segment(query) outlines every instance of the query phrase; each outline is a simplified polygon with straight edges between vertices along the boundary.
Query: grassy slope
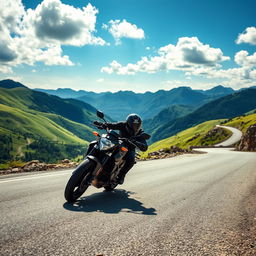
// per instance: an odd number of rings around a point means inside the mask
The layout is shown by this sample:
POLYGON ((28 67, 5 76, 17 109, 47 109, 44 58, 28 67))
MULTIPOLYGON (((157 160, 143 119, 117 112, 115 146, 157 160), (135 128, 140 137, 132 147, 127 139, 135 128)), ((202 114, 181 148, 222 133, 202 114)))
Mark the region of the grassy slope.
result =
POLYGON ((79 123, 73 121, 65 118, 59 115, 47 113, 42 113, 42 115, 51 120, 66 130, 78 137, 84 140, 89 141, 90 141, 95 138, 92 134, 93 129, 90 127, 86 125, 79 123))
MULTIPOLYGON (((191 146, 196 146, 205 145, 205 143, 210 143, 210 146, 220 142, 227 138, 225 137, 218 137, 214 140, 209 141, 205 140, 204 136, 218 124, 222 123, 222 125, 230 126, 239 129, 244 133, 245 133, 248 127, 256 123, 256 113, 248 115, 244 116, 241 116, 227 120, 218 120, 208 121, 191 128, 185 130, 181 132, 176 135, 154 143, 154 144, 150 145, 148 151, 142 154, 141 157, 147 157, 148 153, 156 151, 160 149, 169 147, 175 145, 182 148, 188 148, 191 146), (196 139, 189 141, 192 137, 197 137, 196 139)), ((230 132, 227 132, 227 137, 230 136, 230 132)))
MULTIPOLYGON (((188 148, 191 146, 199 146, 206 142, 203 140, 204 136, 218 124, 219 124, 224 120, 211 120, 213 121, 208 121, 191 128, 185 130, 173 136, 160 141, 156 142, 149 146, 149 148, 147 152, 145 152, 140 156, 145 157, 149 154, 148 153, 156 151, 163 148, 167 148, 174 145, 183 148, 188 148), (193 138, 196 138, 190 141, 189 140, 193 138)), ((223 140, 225 138, 219 138, 214 141, 207 142, 210 144, 213 145, 223 140)))
POLYGON ((62 99, 58 97, 35 91, 31 90, 27 88, 20 88, 8 89, 0 88, 0 103, 8 106, 18 108, 31 113, 35 111, 60 115, 70 120, 84 124, 88 124, 96 118, 96 111, 93 107, 88 104, 76 100, 68 99, 62 99))
POLYGON ((244 133, 246 132, 247 128, 251 125, 256 124, 256 114, 249 114, 251 115, 237 117, 230 120, 224 124, 223 125, 231 126, 239 129, 244 133))
POLYGON ((192 113, 190 114, 167 123, 157 129, 153 135, 152 133, 152 141, 157 141, 167 137, 169 137, 179 132, 206 121, 211 120, 231 118, 242 115, 250 110, 255 109, 256 105, 256 89, 247 89, 242 91, 229 95, 213 101, 202 106, 192 113))
MULTIPOLYGON (((94 138, 91 133, 91 129, 79 123, 74 122, 54 114, 42 113, 35 111, 32 114, 19 109, 0 104, 0 136, 8 136, 12 138, 12 148, 9 152, 13 159, 19 159, 25 155, 25 152, 30 152, 35 153, 36 151, 29 149, 27 145, 39 139, 43 138, 46 143, 53 141, 67 145, 81 145, 81 148, 88 145, 88 140, 94 138)), ((63 156, 68 157, 68 152, 64 152, 65 146, 59 146, 63 151, 63 156)), ((41 152, 39 148, 38 155, 41 152)), ((3 168, 7 168, 7 166, 3 166, 3 168)))
POLYGON ((87 142, 76 136, 39 112, 29 113, 19 109, 0 104, 0 119, 1 127, 14 133, 19 134, 19 133, 24 134, 32 134, 35 136, 39 136, 52 141, 57 141, 70 144, 87 144, 87 142))
MULTIPOLYGON (((2 145, 1 159, 8 159, 2 155, 9 151, 13 159, 19 158, 24 156, 26 152, 31 152, 31 149, 26 146, 32 143, 37 143, 43 139, 47 145, 48 142, 55 142, 67 145, 77 145, 86 146, 94 137, 92 134, 92 128, 88 126, 96 117, 95 113, 96 111, 93 107, 86 103, 70 99, 62 99, 58 97, 35 91, 22 87, 10 89, 0 88, 0 135, 4 142, 6 136, 12 138, 12 146, 2 145)), ((55 145, 61 150, 70 147, 68 146, 55 145)), ((40 147, 36 150, 32 150, 34 153, 46 150, 40 147)), ((76 151, 72 151, 71 155, 76 151)), ((65 155, 68 157, 67 151, 65 155)))
POLYGON ((180 105, 172 105, 164 109, 155 116, 153 118, 144 120, 143 123, 143 129, 147 132, 151 134, 160 126, 165 123, 178 118, 186 115, 190 113, 194 110, 194 107, 190 106, 180 105))

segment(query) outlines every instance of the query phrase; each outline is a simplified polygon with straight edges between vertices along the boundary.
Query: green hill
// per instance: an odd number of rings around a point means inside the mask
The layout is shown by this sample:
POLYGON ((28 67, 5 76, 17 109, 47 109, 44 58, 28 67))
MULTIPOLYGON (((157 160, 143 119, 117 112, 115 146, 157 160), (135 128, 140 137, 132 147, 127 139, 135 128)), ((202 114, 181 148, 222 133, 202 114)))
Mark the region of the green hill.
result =
POLYGON ((60 115, 73 121, 85 124, 89 123, 96 118, 96 109, 90 105, 80 101, 71 99, 62 99, 56 96, 49 95, 45 93, 39 92, 27 88, 17 87, 19 88, 8 89, 0 88, 0 103, 9 106, 18 108, 30 112, 34 110, 47 113, 52 113, 60 115))
MULTIPOLYGON (((213 145, 225 139, 226 138, 222 136, 218 136, 215 138, 211 138, 211 140, 208 140, 207 135, 214 127, 224 121, 225 120, 211 120, 198 125, 180 132, 177 134, 168 138, 158 141, 149 146, 148 151, 142 154, 141 155, 142 158, 146 157, 149 153, 156 151, 160 149, 169 148, 172 146, 177 146, 184 149, 188 149, 190 146, 194 146, 213 145)), ((231 133, 227 132, 226 136, 229 136, 230 134, 231 133)))
POLYGON ((147 132, 151 134, 152 133, 163 124, 167 122, 169 122, 178 118, 186 115, 190 113, 194 110, 194 107, 190 106, 180 105, 173 105, 164 109, 151 119, 147 119, 144 121, 143 122, 143 129, 147 132))
POLYGON ((13 83, 9 86, 5 83, 0 90, 0 137, 1 141, 0 158, 0 163, 8 162, 14 160, 29 161, 33 159, 49 162, 55 162, 64 158, 75 158, 80 155, 84 154, 88 144, 94 137, 92 134, 92 121, 96 119, 96 109, 90 105, 80 101, 72 99, 62 99, 56 96, 49 95, 45 93, 33 91, 26 87, 17 85, 13 83))
MULTIPOLYGON (((223 123, 223 125, 234 127, 240 130, 244 133, 245 133, 248 127, 254 124, 256 124, 256 113, 250 114, 251 111, 249 111, 248 114, 241 116, 233 118, 230 119, 223 123)), ((252 112, 254 112, 253 110, 252 112)))
POLYGON ((64 158, 73 158, 83 154, 87 148, 88 142, 87 140, 91 140, 94 137, 91 134, 92 129, 86 126, 53 114, 46 114, 39 112, 29 113, 19 109, 0 104, 0 132, 1 144, 0 161, 3 162, 14 160, 31 161, 29 160, 36 159, 48 162, 54 162, 64 158))
POLYGON ((20 87, 26 88, 27 87, 22 84, 18 82, 12 81, 14 80, 7 79, 5 80, 1 80, 0 83, 0 87, 3 88, 10 89, 20 87))
POLYGON ((166 123, 158 128, 152 135, 152 141, 157 141, 173 135, 179 132, 188 128, 209 120, 214 120, 218 119, 231 118, 241 115, 251 110, 256 108, 256 89, 245 89, 245 90, 238 92, 232 94, 218 99, 204 105, 196 110, 192 113, 180 118, 171 121, 166 123))
POLYGON ((207 146, 214 145, 228 138, 231 134, 231 132, 225 129, 220 133, 219 132, 215 133, 211 136, 211 131, 215 128, 217 124, 234 127, 241 130, 244 134, 248 127, 256 123, 256 114, 247 114, 249 115, 244 115, 237 117, 229 119, 212 120, 200 124, 180 132, 177 134, 168 138, 158 141, 149 146, 148 151, 142 154, 141 153, 141 157, 147 157, 148 153, 156 151, 160 149, 169 148, 172 146, 177 146, 184 149, 187 149, 192 146, 207 146))

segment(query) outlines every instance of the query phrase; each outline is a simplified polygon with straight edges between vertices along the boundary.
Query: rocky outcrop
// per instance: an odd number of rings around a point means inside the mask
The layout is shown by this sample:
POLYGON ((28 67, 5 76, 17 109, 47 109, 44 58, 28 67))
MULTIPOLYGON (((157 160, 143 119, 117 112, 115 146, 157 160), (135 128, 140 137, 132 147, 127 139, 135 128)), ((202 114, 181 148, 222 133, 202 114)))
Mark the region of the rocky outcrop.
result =
POLYGON ((55 164, 48 164, 39 162, 39 160, 33 160, 25 164, 24 166, 16 168, 13 168, 5 170, 1 170, 0 173, 1 174, 22 173, 20 172, 35 172, 49 170, 64 169, 68 168, 72 168, 76 167, 79 163, 70 161, 71 160, 65 159, 60 162, 61 163, 55 164))
POLYGON ((254 124, 249 127, 246 132, 243 136, 240 143, 239 144, 236 149, 240 151, 256 151, 256 124, 254 124))
POLYGON ((149 153, 147 159, 162 159, 167 158, 174 157, 178 155, 189 153, 189 154, 198 153, 202 153, 200 152, 188 149, 183 149, 176 146, 172 146, 169 148, 160 149, 160 150, 149 153))

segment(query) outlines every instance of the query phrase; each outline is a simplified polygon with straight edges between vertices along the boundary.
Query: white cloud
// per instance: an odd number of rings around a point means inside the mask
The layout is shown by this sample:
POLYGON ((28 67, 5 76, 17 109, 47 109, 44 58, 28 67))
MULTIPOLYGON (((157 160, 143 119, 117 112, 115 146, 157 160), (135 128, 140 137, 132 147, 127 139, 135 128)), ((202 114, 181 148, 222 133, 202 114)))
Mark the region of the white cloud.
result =
POLYGON ((35 10, 28 10, 27 14, 25 18, 24 22, 27 27, 32 29, 30 32, 35 34, 39 39, 44 41, 47 43, 53 43, 55 42, 68 45, 80 46, 88 44, 96 44, 103 45, 106 43, 103 39, 94 37, 93 33, 95 32, 96 16, 98 10, 90 4, 89 4, 81 9, 68 5, 62 4, 60 0, 45 0, 37 6, 35 10))
POLYGON ((111 62, 108 67, 104 67, 100 70, 109 74, 116 73, 121 75, 128 74, 134 74, 138 72, 155 73, 160 71, 179 70, 189 71, 195 69, 202 67, 218 67, 220 62, 231 59, 223 54, 220 48, 213 48, 208 45, 203 44, 199 41, 197 37, 183 37, 179 39, 177 45, 170 44, 166 46, 162 47, 158 50, 158 55, 153 57, 142 57, 138 62, 134 64, 130 63, 125 66, 123 66, 115 60, 111 62))
MULTIPOLYGON (((185 77, 192 81, 192 76, 199 76, 208 79, 209 83, 216 84, 216 81, 226 86, 231 86, 235 88, 247 87, 249 86, 256 85, 256 53, 251 55, 246 51, 240 51, 235 54, 234 59, 235 63, 239 65, 238 67, 226 69, 222 69, 221 62, 231 59, 223 54, 220 48, 213 48, 208 45, 203 44, 195 37, 188 38, 187 36, 179 39, 177 44, 175 45, 170 44, 159 49, 157 56, 149 57, 143 57, 135 63, 130 63, 123 66, 115 60, 111 62, 108 66, 102 68, 101 71, 110 74, 115 73, 121 75, 133 75, 139 72, 154 73, 162 71, 179 70, 185 72, 185 77)), ((176 81, 173 82, 168 82, 166 86, 174 86, 180 84, 176 81)), ((185 85, 187 83, 181 82, 185 85)))
POLYGON ((62 56, 62 50, 60 46, 58 45, 56 45, 52 47, 45 50, 44 51, 40 50, 42 52, 34 59, 38 62, 43 62, 44 64, 49 66, 54 65, 66 65, 70 66, 75 65, 68 59, 70 58, 66 55, 62 56))
POLYGON ((8 66, 4 65, 0 65, 0 73, 7 74, 12 74, 13 72, 12 68, 8 66))
POLYGON ((103 28, 109 31, 115 39, 116 40, 116 44, 120 44, 121 42, 120 38, 126 38, 141 39, 145 38, 144 32, 143 29, 139 28, 134 24, 128 23, 125 19, 121 21, 119 20, 111 20, 106 24, 103 25, 103 28))
POLYGON ((256 27, 248 27, 243 33, 239 34, 239 35, 236 41, 237 44, 246 43, 253 44, 251 45, 256 45, 256 27))
POLYGON ((67 55, 63 55, 61 46, 66 45, 81 46, 89 44, 98 45, 102 45, 106 44, 103 39, 94 36, 96 21, 96 15, 99 11, 90 4, 81 9, 68 5, 64 4, 59 0, 44 0, 34 9, 25 10, 21 0, 4 0, 4 7, 0 11, 0 31, 1 35, 0 42, 0 72, 11 72, 12 67, 22 64, 34 65, 37 62, 41 62, 47 65, 74 65, 67 55))
POLYGON ((6 1, 1 1, 0 16, 0 24, 1 38, 4 29, 6 34, 8 31, 15 32, 19 32, 21 19, 25 13, 25 10, 21 0, 4 0, 6 1))
POLYGON ((105 82, 104 81, 104 79, 102 78, 100 78, 95 81, 99 83, 105 82))
POLYGON ((236 53, 235 58, 235 62, 239 65, 245 67, 251 68, 252 67, 256 67, 256 51, 253 55, 249 56, 249 53, 246 51, 243 50, 236 53))

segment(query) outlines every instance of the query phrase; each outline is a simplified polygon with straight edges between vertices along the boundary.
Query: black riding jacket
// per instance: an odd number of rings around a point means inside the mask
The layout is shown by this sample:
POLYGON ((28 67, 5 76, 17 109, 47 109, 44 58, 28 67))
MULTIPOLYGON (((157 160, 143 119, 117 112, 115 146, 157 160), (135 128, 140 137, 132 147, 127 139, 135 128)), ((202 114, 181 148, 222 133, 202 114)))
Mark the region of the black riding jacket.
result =
MULTIPOLYGON (((142 151, 146 151, 148 148, 148 146, 146 140, 138 136, 143 132, 142 128, 136 135, 136 136, 133 141, 133 138, 135 135, 130 133, 127 128, 127 123, 125 122, 118 122, 116 123, 107 123, 106 125, 109 129, 118 130, 119 130, 119 133, 120 137, 131 139, 134 144, 142 151)), ((135 148, 133 145, 129 144, 128 146, 130 150, 135 150, 135 148)))

